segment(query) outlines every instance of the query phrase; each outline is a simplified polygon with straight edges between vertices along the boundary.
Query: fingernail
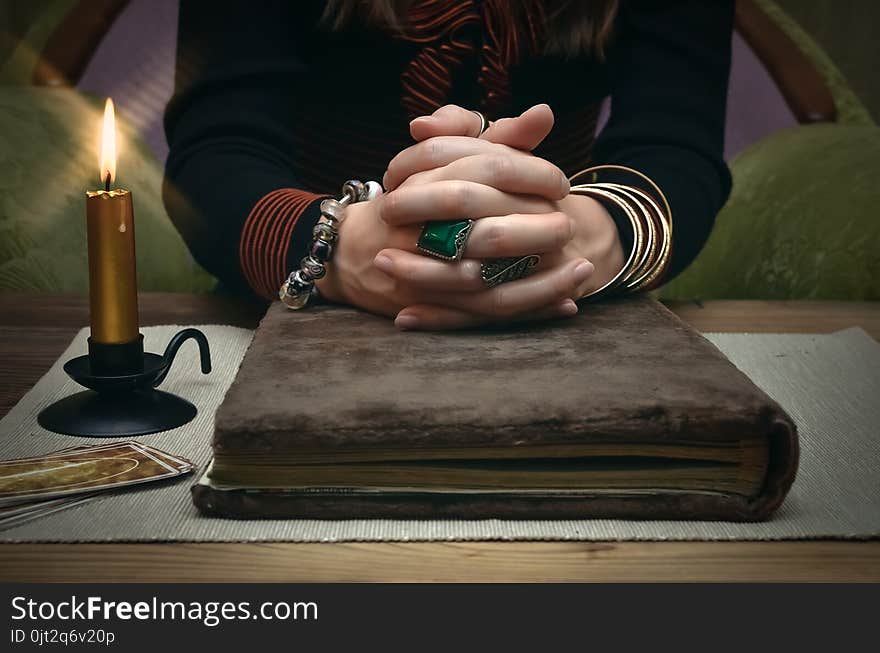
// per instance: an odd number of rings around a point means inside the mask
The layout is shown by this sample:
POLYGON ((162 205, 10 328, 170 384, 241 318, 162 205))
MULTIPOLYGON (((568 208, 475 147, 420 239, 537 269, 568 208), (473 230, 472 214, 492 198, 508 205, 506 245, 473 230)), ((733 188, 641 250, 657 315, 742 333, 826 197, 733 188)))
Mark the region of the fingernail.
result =
POLYGON ((578 308, 577 304, 573 300, 569 299, 561 303, 558 308, 560 315, 571 316, 577 314, 578 308))
POLYGON ((414 122, 421 121, 429 124, 435 121, 435 118, 432 116, 422 116, 415 119, 414 119, 410 122, 410 126, 412 126, 414 122))
POLYGON ((561 183, 561 196, 564 197, 568 195, 570 191, 570 183, 568 179, 563 175, 561 183))
POLYGON ((592 263, 586 260, 584 260, 574 268, 574 276, 576 283, 580 284, 588 278, 592 274, 594 267, 592 263))
POLYGON ((394 266, 392 259, 385 255, 378 255, 373 259, 374 266, 384 272, 389 273, 393 270, 394 266))
POLYGON ((419 322, 418 318, 411 314, 398 314, 394 323, 396 327, 402 330, 414 329, 418 326, 419 322))
POLYGON ((388 173, 387 169, 383 174, 381 183, 382 183, 383 188, 387 188, 387 184, 386 182, 388 173))
POLYGON ((545 107, 549 108, 549 105, 545 103, 542 103, 531 106, 520 114, 521 116, 524 115, 529 112, 539 108, 541 107, 545 107))

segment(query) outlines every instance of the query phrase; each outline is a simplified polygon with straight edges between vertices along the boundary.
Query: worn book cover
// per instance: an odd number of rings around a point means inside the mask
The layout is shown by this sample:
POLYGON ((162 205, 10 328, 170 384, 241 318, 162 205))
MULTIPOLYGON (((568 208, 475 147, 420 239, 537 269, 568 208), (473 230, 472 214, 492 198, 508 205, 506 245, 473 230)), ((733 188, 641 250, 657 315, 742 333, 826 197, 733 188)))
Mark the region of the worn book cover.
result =
POLYGON ((798 456, 796 428, 790 418, 711 344, 652 298, 640 297, 584 306, 573 319, 521 326, 441 333, 399 332, 388 319, 346 308, 327 306, 293 312, 276 303, 269 309, 217 414, 212 467, 193 489, 195 503, 205 513, 235 517, 365 518, 623 518, 756 520, 766 518, 780 505, 794 478, 798 456))

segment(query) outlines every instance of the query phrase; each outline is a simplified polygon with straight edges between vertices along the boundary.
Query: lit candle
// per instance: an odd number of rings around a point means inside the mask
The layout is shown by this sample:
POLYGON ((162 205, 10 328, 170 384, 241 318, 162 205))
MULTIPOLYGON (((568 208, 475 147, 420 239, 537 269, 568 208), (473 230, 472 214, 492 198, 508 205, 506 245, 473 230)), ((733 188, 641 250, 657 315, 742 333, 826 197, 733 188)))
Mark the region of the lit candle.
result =
POLYGON ((100 178, 104 186, 103 190, 86 192, 89 273, 91 342, 102 344, 128 344, 139 339, 133 210, 131 192, 121 189, 111 189, 111 183, 116 179, 116 134, 113 101, 108 98, 105 107, 100 152, 100 178))

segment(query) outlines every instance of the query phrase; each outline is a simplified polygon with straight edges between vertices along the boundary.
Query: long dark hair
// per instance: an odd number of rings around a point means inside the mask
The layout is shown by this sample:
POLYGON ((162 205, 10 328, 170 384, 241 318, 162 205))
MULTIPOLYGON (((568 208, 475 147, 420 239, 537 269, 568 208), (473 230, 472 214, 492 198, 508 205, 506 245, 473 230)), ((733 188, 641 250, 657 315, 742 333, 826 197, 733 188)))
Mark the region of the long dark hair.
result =
MULTIPOLYGON (((545 0, 538 2, 523 0, 511 0, 504 3, 504 9, 510 12, 517 22, 521 22, 527 12, 539 5, 545 17, 545 52, 569 56, 589 52, 601 57, 605 46, 611 37, 614 22, 621 0, 545 0)), ((337 29, 356 16, 374 25, 379 25, 405 34, 407 27, 405 18, 414 0, 328 0, 322 21, 337 29)))

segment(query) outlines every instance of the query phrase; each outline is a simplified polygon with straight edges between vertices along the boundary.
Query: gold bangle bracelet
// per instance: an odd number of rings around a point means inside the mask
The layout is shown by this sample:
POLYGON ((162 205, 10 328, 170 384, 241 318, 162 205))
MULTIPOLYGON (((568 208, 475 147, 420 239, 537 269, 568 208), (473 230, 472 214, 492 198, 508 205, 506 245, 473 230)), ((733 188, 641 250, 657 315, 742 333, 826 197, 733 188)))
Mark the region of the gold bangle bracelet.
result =
POLYGON ((587 168, 577 172, 569 177, 570 184, 574 185, 576 179, 580 176, 592 173, 596 176, 594 183, 598 182, 597 172, 601 170, 615 170, 627 172, 635 175, 647 182, 654 190, 662 201, 666 211, 666 215, 670 224, 670 231, 672 220, 672 210, 667 198, 658 185, 649 177, 643 173, 635 169, 625 166, 614 164, 604 164, 587 168))
POLYGON ((661 244, 659 237, 659 228, 651 209, 626 187, 613 184, 603 184, 599 183, 591 186, 617 194, 625 201, 631 205, 644 223, 646 235, 644 246, 644 254, 625 282, 626 288, 633 290, 636 286, 634 280, 642 278, 652 271, 656 263, 661 244))
POLYGON ((588 185, 588 191, 613 201, 625 211, 631 213, 630 220, 635 220, 639 228, 634 232, 634 245, 637 250, 637 255, 626 277, 621 280, 621 285, 625 285, 635 272, 641 269, 646 263, 652 238, 646 227, 647 220, 623 197, 616 195, 613 191, 597 188, 593 185, 588 185))
POLYGON ((652 288, 667 270, 670 263, 673 244, 672 235, 672 226, 670 222, 666 220, 662 211, 653 199, 646 193, 637 188, 627 187, 632 192, 640 194, 653 206, 659 219, 659 223, 663 233, 663 248, 660 254, 658 262, 654 270, 641 279, 638 279, 634 285, 638 290, 647 290, 652 288))
POLYGON ((645 289, 665 272, 671 259, 671 229, 660 207, 652 197, 638 188, 609 183, 596 183, 597 187, 617 190, 620 192, 639 197, 650 209, 645 212, 660 237, 656 240, 658 246, 655 250, 652 265, 634 275, 628 285, 634 292, 645 289))
POLYGON ((645 237, 642 227, 634 210, 621 198, 604 190, 592 188, 588 185, 574 186, 569 190, 573 194, 605 198, 614 202, 624 211, 631 223, 634 234, 633 246, 625 263, 614 277, 599 288, 579 298, 580 299, 594 298, 607 294, 619 286, 630 275, 635 263, 641 254, 645 237))
MULTIPOLYGON (((658 225, 662 232, 661 249, 658 254, 658 258, 653 270, 646 273, 642 278, 634 279, 633 287, 637 290, 648 290, 654 287, 667 271, 670 263, 673 245, 672 234, 672 224, 666 220, 664 215, 660 208, 647 193, 641 193, 647 202, 652 203, 658 220, 658 225)), ((630 189, 637 194, 641 192, 637 189, 630 189)))

